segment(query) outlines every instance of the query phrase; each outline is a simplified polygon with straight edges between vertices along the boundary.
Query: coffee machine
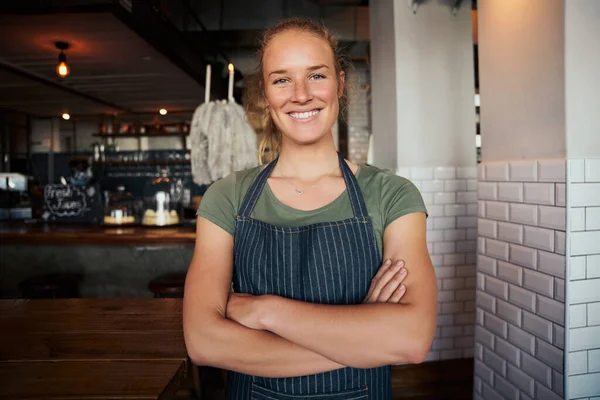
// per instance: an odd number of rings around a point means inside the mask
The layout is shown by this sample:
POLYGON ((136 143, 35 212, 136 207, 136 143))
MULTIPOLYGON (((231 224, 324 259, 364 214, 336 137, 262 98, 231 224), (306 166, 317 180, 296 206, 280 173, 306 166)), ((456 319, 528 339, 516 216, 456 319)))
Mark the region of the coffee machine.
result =
POLYGON ((32 212, 31 203, 29 199, 27 177, 21 174, 13 173, 0 173, 0 220, 24 220, 32 218, 32 212))

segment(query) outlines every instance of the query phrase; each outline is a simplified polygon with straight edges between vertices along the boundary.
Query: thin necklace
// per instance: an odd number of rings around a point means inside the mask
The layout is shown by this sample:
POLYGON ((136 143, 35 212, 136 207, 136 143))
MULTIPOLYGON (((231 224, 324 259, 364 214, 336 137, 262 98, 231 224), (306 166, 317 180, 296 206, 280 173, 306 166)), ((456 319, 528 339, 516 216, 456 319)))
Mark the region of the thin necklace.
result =
POLYGON ((299 189, 294 186, 289 180, 288 182, 289 177, 282 175, 282 177, 286 179, 285 180, 294 190, 297 195, 302 195, 308 192, 317 186, 325 176, 329 175, 333 172, 337 170, 339 168, 339 164, 335 169, 333 169, 330 173, 322 175, 317 181, 316 183, 309 187, 305 189, 299 189))

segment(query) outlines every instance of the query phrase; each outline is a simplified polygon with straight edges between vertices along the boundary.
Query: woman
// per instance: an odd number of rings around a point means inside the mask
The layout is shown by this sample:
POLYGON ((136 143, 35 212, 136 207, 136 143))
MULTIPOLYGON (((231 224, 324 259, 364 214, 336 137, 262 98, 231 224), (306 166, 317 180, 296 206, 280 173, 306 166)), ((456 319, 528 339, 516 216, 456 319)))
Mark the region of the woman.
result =
POLYGON ((437 285, 426 244, 426 211, 419 193, 411 182, 373 167, 358 166, 341 158, 336 152, 331 131, 345 95, 345 74, 336 51, 336 42, 325 28, 306 20, 291 19, 267 30, 260 54, 261 66, 259 99, 270 116, 261 152, 268 146, 275 158, 269 165, 235 173, 209 187, 198 212, 196 248, 186 281, 184 305, 184 332, 189 355, 195 363, 228 369, 228 396, 232 399, 391 399, 390 364, 423 362, 433 339, 437 309, 437 285), (232 279, 235 293, 229 293, 232 279))

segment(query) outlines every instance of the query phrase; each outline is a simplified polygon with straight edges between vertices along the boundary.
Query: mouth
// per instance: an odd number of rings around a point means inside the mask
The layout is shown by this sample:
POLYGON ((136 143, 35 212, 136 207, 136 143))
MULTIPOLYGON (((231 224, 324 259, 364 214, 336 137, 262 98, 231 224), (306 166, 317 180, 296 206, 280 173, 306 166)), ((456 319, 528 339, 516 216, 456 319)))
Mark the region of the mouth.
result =
POLYGON ((321 109, 314 109, 314 110, 303 112, 291 112, 287 114, 295 120, 301 122, 307 122, 314 119, 319 113, 321 109))

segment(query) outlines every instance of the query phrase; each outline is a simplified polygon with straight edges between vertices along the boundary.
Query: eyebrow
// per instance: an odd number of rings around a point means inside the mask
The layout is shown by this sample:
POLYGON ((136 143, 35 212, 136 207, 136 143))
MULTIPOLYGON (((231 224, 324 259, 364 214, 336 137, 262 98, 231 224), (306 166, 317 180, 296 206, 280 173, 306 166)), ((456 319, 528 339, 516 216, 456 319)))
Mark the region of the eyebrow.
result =
MULTIPOLYGON (((318 65, 312 66, 307 68, 307 71, 313 71, 324 68, 329 68, 328 66, 323 64, 324 65, 318 65)), ((287 70, 275 70, 270 73, 269 76, 273 74, 283 74, 287 73, 287 70)))

